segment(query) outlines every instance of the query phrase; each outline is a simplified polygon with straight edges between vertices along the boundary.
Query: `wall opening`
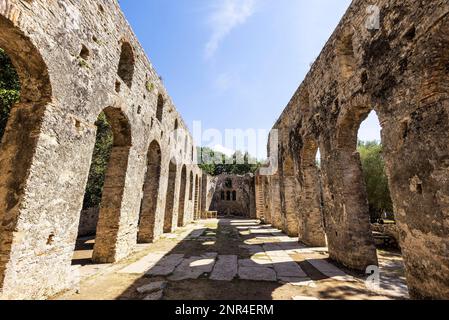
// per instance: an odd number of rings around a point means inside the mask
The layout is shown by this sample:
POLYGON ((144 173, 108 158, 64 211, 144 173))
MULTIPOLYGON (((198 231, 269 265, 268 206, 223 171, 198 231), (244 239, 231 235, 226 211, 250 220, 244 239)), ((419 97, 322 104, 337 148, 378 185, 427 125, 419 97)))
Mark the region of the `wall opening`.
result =
POLYGON ((189 200, 192 201, 193 199, 193 193, 194 183, 194 179, 193 172, 190 172, 189 187, 189 200))
POLYGON ((343 35, 338 41, 336 47, 336 56, 338 64, 340 68, 340 72, 341 76, 344 80, 351 78, 355 71, 357 66, 354 49, 353 38, 353 33, 347 33, 343 35))
POLYGON ((133 78, 134 74, 135 63, 135 59, 132 47, 129 42, 124 42, 122 45, 118 69, 117 74, 126 85, 130 88, 132 87, 133 78))
POLYGON ((151 243, 154 239, 156 219, 156 215, 158 207, 158 203, 161 171, 161 149, 159 143, 156 141, 152 141, 150 145, 147 156, 147 168, 143 188, 143 196, 141 204, 139 220, 138 239, 138 243, 151 243))
POLYGON ((175 159, 171 159, 169 166, 169 171, 167 191, 166 198, 166 207, 164 219, 164 233, 170 233, 174 231, 173 229, 174 219, 173 221, 174 215, 175 194, 176 182, 177 167, 175 159))
POLYGON ((97 133, 88 181, 86 187, 82 214, 80 221, 80 229, 83 225, 83 221, 91 224, 89 233, 83 234, 82 229, 78 230, 79 236, 72 263, 76 265, 94 263, 111 263, 116 261, 115 250, 120 220, 121 210, 129 157, 129 151, 132 145, 130 124, 127 118, 119 108, 107 107, 99 116, 96 121, 97 133), (85 217, 86 211, 89 216, 85 217))
POLYGON ((187 170, 185 164, 182 169, 181 176, 181 182, 179 199, 178 220, 178 227, 183 227, 185 224, 185 204, 187 188, 187 170))
POLYGON ((8 118, 12 108, 14 104, 18 103, 20 98, 20 80, 16 70, 11 60, 4 50, 0 48, 0 143, 6 128, 8 118))
MULTIPOLYGON (((10 259, 12 246, 16 241, 17 227, 20 216, 24 208, 21 204, 27 191, 34 193, 32 186, 28 185, 29 170, 36 152, 36 148, 41 132, 41 126, 47 106, 52 99, 52 89, 47 66, 40 53, 27 36, 8 19, 0 14, 0 130, 0 243, 2 243, 0 253, 0 288, 4 285, 5 275, 8 265, 26 264, 27 259, 18 259, 12 264, 10 259), (6 224, 3 220, 5 216, 9 217, 6 224)), ((41 243, 45 245, 48 241, 49 233, 42 236, 37 229, 33 240, 33 245, 41 243)), ((41 263, 43 258, 35 256, 31 257, 32 251, 27 248, 22 247, 23 253, 36 264, 41 263)), ((27 237, 28 226, 20 230, 27 237)), ((14 283, 9 284, 9 288, 17 286, 16 279, 14 283)), ((15 16, 18 25, 22 17, 15 16)), ((49 201, 47 203, 53 199, 42 199, 49 201)))
POLYGON ((311 137, 307 137, 304 142, 303 148, 301 154, 301 173, 300 180, 301 190, 299 198, 299 213, 300 217, 299 228, 299 235, 300 241, 307 245, 315 247, 321 247, 326 246, 325 225, 325 221, 323 213, 323 203, 321 179, 321 153, 317 141, 311 137))
POLYGON ((162 122, 163 118, 164 106, 165 102, 163 97, 162 94, 159 94, 158 96, 157 107, 156 114, 156 118, 160 121, 158 122, 162 122))

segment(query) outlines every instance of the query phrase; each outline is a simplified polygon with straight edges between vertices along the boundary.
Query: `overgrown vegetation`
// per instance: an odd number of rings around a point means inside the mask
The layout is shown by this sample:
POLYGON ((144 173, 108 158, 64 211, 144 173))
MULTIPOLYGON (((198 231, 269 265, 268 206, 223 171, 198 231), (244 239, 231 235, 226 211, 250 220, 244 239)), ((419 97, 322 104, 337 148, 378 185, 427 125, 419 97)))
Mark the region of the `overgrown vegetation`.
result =
POLYGON ((390 219, 394 221, 393 208, 388 181, 385 169, 385 163, 382 154, 382 145, 376 141, 369 142, 358 142, 358 150, 360 154, 368 194, 368 198, 370 209, 370 214, 372 222, 376 222, 380 219, 390 219))
POLYGON ((15 103, 19 101, 20 95, 20 81, 16 71, 10 59, 4 51, 4 50, 0 48, 0 141, 3 136, 6 126, 8 118, 11 108, 15 103))
POLYGON ((94 149, 92 161, 83 205, 83 209, 99 207, 101 201, 106 172, 109 159, 111 154, 113 143, 113 134, 110 126, 104 113, 101 113, 96 122, 97 130, 96 144, 94 149))
POLYGON ((215 176, 222 174, 230 174, 243 175, 249 173, 255 173, 261 165, 261 163, 247 153, 244 154, 238 150, 231 158, 219 152, 217 152, 209 148, 198 148, 199 165, 201 169, 202 169, 210 175, 215 176))

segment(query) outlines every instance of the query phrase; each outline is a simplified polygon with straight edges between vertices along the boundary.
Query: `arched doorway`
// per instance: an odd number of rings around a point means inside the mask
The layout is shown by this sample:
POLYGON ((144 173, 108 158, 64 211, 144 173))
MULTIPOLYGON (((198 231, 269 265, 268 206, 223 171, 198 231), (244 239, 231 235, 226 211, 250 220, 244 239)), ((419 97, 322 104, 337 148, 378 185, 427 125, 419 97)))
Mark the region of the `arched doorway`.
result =
POLYGON ((309 246, 318 247, 322 247, 326 246, 326 238, 324 228, 324 221, 322 209, 322 202, 321 179, 320 171, 321 155, 317 142, 313 137, 306 137, 301 152, 301 175, 299 176, 301 188, 299 199, 299 208, 301 218, 299 228, 299 237, 300 241, 309 246))
POLYGON ((163 229, 164 233, 169 233, 173 232, 174 226, 174 213, 175 195, 176 181, 177 169, 177 165, 175 159, 171 159, 169 166, 169 171, 167 191, 166 198, 166 207, 164 221, 164 227, 163 229))
MULTIPOLYGON (((3 287, 3 292, 7 295, 8 291, 21 290, 18 278, 23 277, 20 273, 33 272, 40 261, 34 256, 30 250, 39 241, 44 241, 38 233, 27 245, 16 247, 15 256, 15 261, 11 263, 12 248, 17 242, 17 231, 26 238, 35 227, 27 217, 23 217, 24 210, 23 203, 34 190, 27 184, 30 174, 30 168, 36 153, 36 148, 40 137, 41 127, 45 112, 52 99, 52 90, 47 66, 39 51, 28 37, 8 19, 4 15, 14 14, 14 6, 6 7, 10 12, 4 13, 0 5, 0 44, 2 52, 1 78, 5 81, 6 72, 10 72, 9 77, 10 83, 1 84, 3 90, 20 91, 20 95, 16 92, 5 101, 0 102, 0 115, 2 124, 0 140, 0 244, 0 287, 3 287), (5 277, 12 279, 14 286, 4 287, 5 277), (18 231, 18 223, 22 217, 23 226, 18 231)), ((20 19, 19 14, 15 18, 20 19)), ((32 209, 29 213, 33 215, 32 209)))
POLYGON ((143 195, 139 219, 138 242, 141 243, 151 243, 154 239, 154 235, 158 203, 161 169, 161 150, 158 141, 153 141, 150 145, 147 156, 147 169, 143 189, 143 195))
POLYGON ((187 170, 185 164, 182 169, 181 176, 181 182, 179 199, 178 220, 178 227, 181 227, 185 225, 185 203, 187 187, 187 170))
MULTIPOLYGON (((90 173, 86 188, 84 205, 88 204, 98 206, 98 219, 92 256, 92 262, 101 263, 112 263, 117 260, 116 251, 116 246, 120 224, 121 210, 130 150, 132 144, 131 137, 131 130, 129 122, 127 118, 119 108, 107 107, 99 116, 96 123, 97 127, 97 137, 92 160, 90 173), (92 185, 96 186, 94 190, 89 189, 92 185)), ((81 259, 74 258, 73 264, 80 264, 89 263, 90 257, 86 256, 81 259)))

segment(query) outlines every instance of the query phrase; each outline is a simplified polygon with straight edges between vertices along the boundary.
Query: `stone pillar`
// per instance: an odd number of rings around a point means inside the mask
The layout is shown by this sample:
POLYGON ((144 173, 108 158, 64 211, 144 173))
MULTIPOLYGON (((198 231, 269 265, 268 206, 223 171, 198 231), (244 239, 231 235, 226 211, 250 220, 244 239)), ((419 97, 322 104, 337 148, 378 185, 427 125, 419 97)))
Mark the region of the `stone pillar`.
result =
POLYGON ((298 205, 296 200, 296 196, 299 191, 299 187, 296 178, 293 176, 284 176, 282 180, 282 192, 283 204, 282 208, 284 213, 283 230, 286 234, 292 237, 298 237, 299 224, 298 205))
POLYGON ((300 223, 299 226, 299 240, 307 246, 318 247, 322 247, 326 246, 326 238, 324 230, 322 213, 321 194, 320 177, 316 165, 312 165, 307 167, 303 167, 302 173, 303 175, 303 186, 299 198, 300 223))
POLYGON ((270 206, 272 221, 271 221, 273 226, 278 229, 282 229, 283 227, 283 221, 281 213, 281 209, 280 188, 279 177, 278 175, 274 175, 270 177, 270 206))
POLYGON ((23 104, 13 107, 0 151, 0 220, 0 299, 43 299, 63 290, 72 288, 77 279, 71 265, 77 234, 85 187, 89 171, 96 130, 94 126, 83 122, 53 105, 48 106, 23 104))
POLYGON ((123 250, 117 248, 119 230, 124 227, 121 223, 122 207, 129 157, 130 147, 113 147, 108 165, 104 184, 95 245, 94 247, 93 260, 98 263, 113 263, 127 255, 122 255, 118 253, 123 250))
POLYGON ((351 152, 334 148, 334 150, 325 150, 329 156, 323 164, 324 204, 324 212, 326 223, 326 232, 328 239, 329 254, 332 259, 350 268, 364 272, 368 266, 374 265, 378 265, 377 254, 370 226, 370 220, 369 209, 365 184, 359 154, 356 152, 351 152))

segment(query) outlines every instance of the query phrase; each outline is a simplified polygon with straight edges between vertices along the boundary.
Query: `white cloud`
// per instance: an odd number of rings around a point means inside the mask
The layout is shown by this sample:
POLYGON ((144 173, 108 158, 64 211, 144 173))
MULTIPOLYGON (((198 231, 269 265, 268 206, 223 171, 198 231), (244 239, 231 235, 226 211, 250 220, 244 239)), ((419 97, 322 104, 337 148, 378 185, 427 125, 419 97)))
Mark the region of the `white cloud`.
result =
POLYGON ((209 18, 209 22, 212 28, 212 34, 210 39, 206 45, 205 52, 206 58, 210 58, 214 55, 222 41, 238 26, 243 24, 254 14, 256 5, 256 0, 224 0, 219 6, 214 9, 209 18))
POLYGON ((223 145, 218 144, 211 148, 211 149, 217 152, 224 154, 229 157, 233 156, 235 154, 235 150, 230 149, 223 146, 223 145))
POLYGON ((215 81, 215 86, 217 90, 221 93, 223 93, 229 90, 235 82, 236 81, 236 77, 232 74, 229 72, 225 72, 221 74, 220 74, 215 81))

